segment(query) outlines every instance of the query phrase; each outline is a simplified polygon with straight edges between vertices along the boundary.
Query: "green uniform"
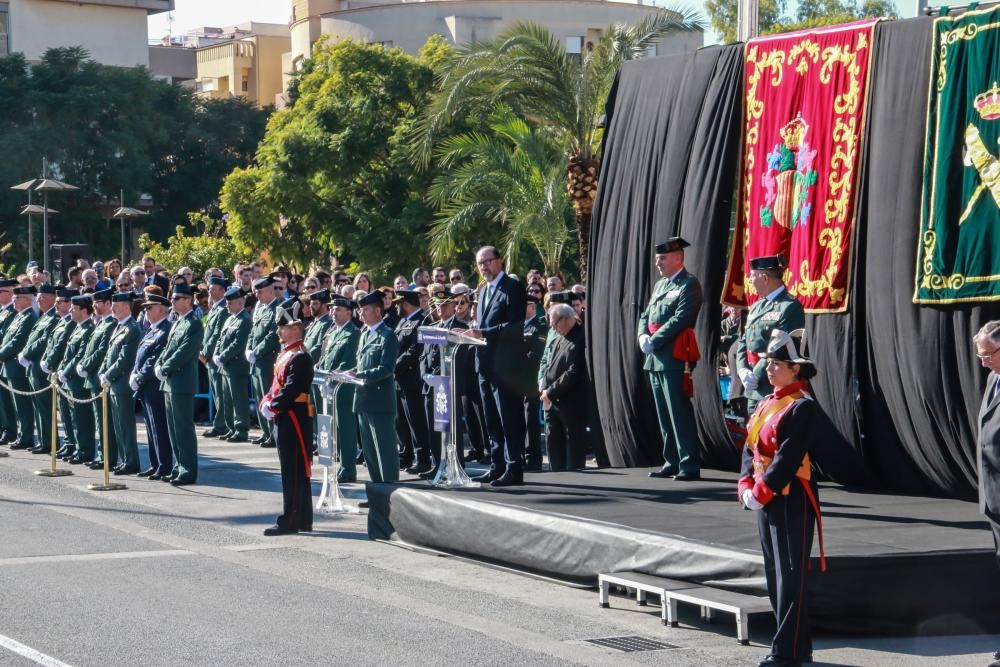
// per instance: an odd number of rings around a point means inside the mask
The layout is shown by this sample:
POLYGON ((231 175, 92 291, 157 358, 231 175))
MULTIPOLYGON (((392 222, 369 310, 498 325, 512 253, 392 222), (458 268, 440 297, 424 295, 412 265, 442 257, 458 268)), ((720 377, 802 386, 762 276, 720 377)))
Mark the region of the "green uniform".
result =
POLYGON ((395 434, 396 400, 395 366, 399 345, 394 331, 384 324, 380 324, 374 331, 366 328, 361 335, 356 358, 355 373, 366 384, 357 388, 354 407, 359 419, 361 445, 371 480, 377 482, 393 482, 399 480, 399 456, 395 434))
MULTIPOLYGON (((15 442, 17 435, 17 418, 11 394, 6 389, 0 388, 0 435, 2 439, 0 443, 15 442)), ((0 341, 4 338, 17 313, 12 302, 0 308, 0 341)))
MULTIPOLYGON (((44 373, 47 381, 51 379, 51 375, 57 372, 62 362, 71 336, 77 327, 77 323, 68 314, 59 319, 52 332, 51 337, 38 364, 38 370, 44 373)), ((68 449, 75 450, 77 442, 74 427, 72 406, 68 400, 60 394, 58 400, 58 412, 61 416, 64 427, 64 442, 68 449)), ((51 406, 45 416, 50 419, 51 406)), ((52 424, 51 427, 58 429, 58 424, 52 424)))
MULTIPOLYGON (((303 342, 312 359, 314 368, 318 367, 326 334, 333 322, 332 317, 328 314, 312 321, 306 329, 303 342)), ((317 422, 318 408, 323 405, 319 388, 314 385, 311 389, 313 404, 317 409, 312 412, 314 446, 319 433, 317 422)))
POLYGON ((542 385, 554 344, 559 337, 554 329, 549 328, 546 335, 546 338, 541 356, 537 377, 537 382, 539 387, 542 385))
MULTIPOLYGON (((28 379, 32 390, 36 391, 50 386, 50 376, 42 370, 40 363, 50 344, 55 344, 54 331, 62 323, 53 306, 38 318, 21 353, 21 358, 31 363, 27 370, 28 379)), ((34 408, 38 447, 44 449, 50 448, 52 433, 52 391, 46 391, 32 397, 34 408)))
MULTIPOLYGON (((0 345, 0 360, 4 382, 19 392, 30 392, 31 388, 25 368, 20 364, 17 358, 25 346, 38 317, 33 308, 29 307, 16 314, 5 334, 0 345)), ((12 396, 16 416, 17 426, 16 444, 25 447, 35 447, 34 409, 31 397, 18 393, 12 396)))
POLYGON ((801 303, 785 289, 781 289, 781 293, 772 298, 762 298, 753 303, 748 312, 743 335, 738 341, 736 359, 741 380, 751 374, 756 382, 756 388, 748 388, 744 379, 745 396, 748 400, 748 410, 752 412, 758 402, 772 393, 772 388, 767 378, 766 369, 766 351, 773 330, 777 329, 788 332, 805 327, 804 311, 801 303))
POLYGON ((250 313, 243 309, 237 315, 232 315, 225 321, 215 351, 215 356, 220 357, 221 365, 221 375, 223 382, 223 399, 221 403, 227 412, 226 423, 232 434, 242 439, 246 438, 249 427, 249 391, 250 365, 244 356, 252 324, 250 313))
MULTIPOLYGON (((358 419, 354 409, 355 393, 355 385, 343 384, 337 390, 335 401, 337 441, 340 464, 338 475, 339 481, 355 481, 358 443, 358 419)), ((324 344, 318 367, 322 371, 339 370, 353 370, 357 362, 357 353, 361 332, 357 325, 349 319, 344 326, 330 329, 324 344)))
POLYGON ((174 466, 170 479, 188 483, 196 482, 198 473, 197 442, 194 417, 194 397, 198 388, 198 356, 203 340, 203 326, 192 310, 184 316, 179 318, 173 323, 163 350, 158 359, 156 367, 158 377, 162 379, 161 388, 165 394, 169 438, 174 458, 174 466))
MULTIPOLYGON (((97 324, 87 344, 86 351, 78 362, 78 372, 84 379, 84 385, 92 395, 101 394, 102 388, 98 376, 98 372, 109 348, 111 337, 118 324, 117 320, 112 315, 108 314, 97 324)), ((103 399, 91 403, 98 440, 104 443, 102 439, 105 435, 103 399)), ((109 466, 114 467, 119 456, 116 437, 112 424, 108 423, 107 428, 107 451, 109 466)), ((95 462, 103 461, 103 447, 98 450, 95 462)), ((109 398, 108 410, 110 415, 111 406, 109 398)))
POLYGON ((215 413, 210 433, 221 435, 232 432, 232 422, 226 419, 231 416, 231 410, 223 409, 224 387, 224 382, 221 370, 214 364, 213 359, 223 327, 230 314, 226 306, 226 300, 221 298, 210 310, 204 321, 204 336, 201 353, 204 356, 211 394, 215 405, 215 413))
POLYGON ((672 278, 662 278, 656 283, 649 303, 639 320, 638 336, 648 336, 653 349, 645 356, 644 369, 649 375, 663 441, 664 471, 687 474, 700 474, 700 452, 692 405, 683 388, 684 362, 673 356, 675 339, 685 330, 694 327, 703 300, 702 287, 694 276, 682 269, 672 278))
MULTIPOLYGON (((251 370, 253 386, 258 406, 269 391, 273 380, 273 370, 280 347, 275 322, 275 315, 279 301, 276 297, 269 305, 258 303, 254 310, 251 330, 246 347, 247 353, 252 353, 254 359, 251 363, 251 370)), ((262 437, 265 442, 272 442, 273 423, 261 416, 259 418, 263 432, 262 437)))
MULTIPOLYGON (((86 386, 84 380, 77 372, 76 366, 83 359, 87 346, 95 327, 92 319, 88 318, 76 324, 69 338, 64 355, 58 369, 61 378, 65 379, 64 388, 77 400, 89 399, 94 395, 86 386)), ((94 460, 95 444, 95 431, 94 410, 90 403, 68 403, 72 417, 72 424, 76 440, 76 459, 84 461, 94 460)))
MULTIPOLYGON (((128 382, 134 367, 139 343, 142 337, 141 329, 133 318, 129 318, 123 322, 118 322, 112 333, 107 353, 99 369, 99 376, 108 383, 109 409, 121 464, 126 473, 131 474, 139 471, 139 458, 136 440, 135 396, 128 382)), ((109 458, 109 463, 113 466, 117 461, 113 458, 109 458)))

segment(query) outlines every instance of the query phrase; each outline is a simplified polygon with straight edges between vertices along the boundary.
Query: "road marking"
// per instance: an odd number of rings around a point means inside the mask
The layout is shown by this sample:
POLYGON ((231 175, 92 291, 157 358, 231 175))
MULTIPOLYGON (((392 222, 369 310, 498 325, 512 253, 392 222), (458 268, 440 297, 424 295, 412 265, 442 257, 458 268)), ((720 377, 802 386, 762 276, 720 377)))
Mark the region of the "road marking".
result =
POLYGON ((123 559, 166 557, 196 555, 194 551, 182 550, 154 550, 150 551, 120 552, 39 556, 0 558, 0 566, 45 563, 53 563, 123 559))
POLYGON ((4 635, 0 635, 0 646, 7 649, 12 652, 45 667, 71 667, 70 665, 38 651, 4 635))

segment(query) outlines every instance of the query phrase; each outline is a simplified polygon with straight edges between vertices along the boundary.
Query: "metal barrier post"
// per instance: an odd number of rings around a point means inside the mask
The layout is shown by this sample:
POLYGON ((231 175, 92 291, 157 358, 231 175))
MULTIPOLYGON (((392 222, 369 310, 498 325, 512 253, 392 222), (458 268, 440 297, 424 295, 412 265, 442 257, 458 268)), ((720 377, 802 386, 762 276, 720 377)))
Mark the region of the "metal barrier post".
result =
POLYGON ((54 374, 50 382, 52 397, 51 426, 51 467, 47 470, 36 470, 35 474, 39 476, 48 477, 55 477, 70 476, 74 474, 71 470, 57 468, 58 430, 58 415, 57 411, 58 397, 58 387, 54 374))
POLYGON ((107 385, 102 385, 101 395, 102 405, 103 426, 102 431, 102 440, 104 471, 104 484, 92 484, 88 485, 88 490, 102 491, 123 490, 129 488, 123 483, 110 483, 109 470, 108 445, 108 389, 107 385))

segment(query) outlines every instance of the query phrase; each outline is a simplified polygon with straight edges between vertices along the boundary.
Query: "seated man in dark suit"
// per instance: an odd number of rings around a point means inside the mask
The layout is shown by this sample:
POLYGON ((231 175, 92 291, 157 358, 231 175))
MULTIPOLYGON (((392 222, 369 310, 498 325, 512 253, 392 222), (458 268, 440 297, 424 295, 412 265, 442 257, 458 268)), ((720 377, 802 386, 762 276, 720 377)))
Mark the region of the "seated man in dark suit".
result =
POLYGON ((523 484, 523 454, 526 431, 522 394, 518 390, 517 368, 524 363, 523 333, 526 310, 526 293, 524 285, 504 273, 503 260, 494 246, 486 246, 477 251, 477 263, 485 282, 479 291, 476 324, 471 333, 486 339, 487 345, 477 350, 479 379, 488 431, 491 444, 491 466, 489 471, 476 479, 498 487, 523 484))
MULTIPOLYGON (((981 402, 978 418, 979 429, 977 451, 979 498, 979 509, 986 517, 992 530, 995 548, 1000 559, 1000 320, 986 322, 973 339, 977 356, 982 366, 990 371, 986 381, 986 390, 981 402)), ((1000 650, 994 654, 994 661, 987 667, 1000 667, 1000 650)))

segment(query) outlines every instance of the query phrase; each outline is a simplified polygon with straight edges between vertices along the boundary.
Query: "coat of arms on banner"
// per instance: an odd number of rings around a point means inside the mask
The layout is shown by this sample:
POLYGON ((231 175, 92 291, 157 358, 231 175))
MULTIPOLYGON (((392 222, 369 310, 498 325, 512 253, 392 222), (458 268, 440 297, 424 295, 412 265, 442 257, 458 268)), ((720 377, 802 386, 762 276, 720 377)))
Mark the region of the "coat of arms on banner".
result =
POLYGON ((722 302, 743 307, 757 299, 749 279, 749 260, 755 257, 783 253, 789 260, 785 277, 788 290, 800 300, 808 313, 846 311, 855 213, 855 190, 863 131, 873 36, 877 18, 841 25, 756 38, 745 44, 744 125, 738 215, 722 302))
POLYGON ((1000 59, 1000 7, 967 12, 955 17, 940 17, 934 21, 934 49, 931 64, 921 221, 914 298, 915 303, 950 303, 1000 300, 1000 85, 1000 59))

